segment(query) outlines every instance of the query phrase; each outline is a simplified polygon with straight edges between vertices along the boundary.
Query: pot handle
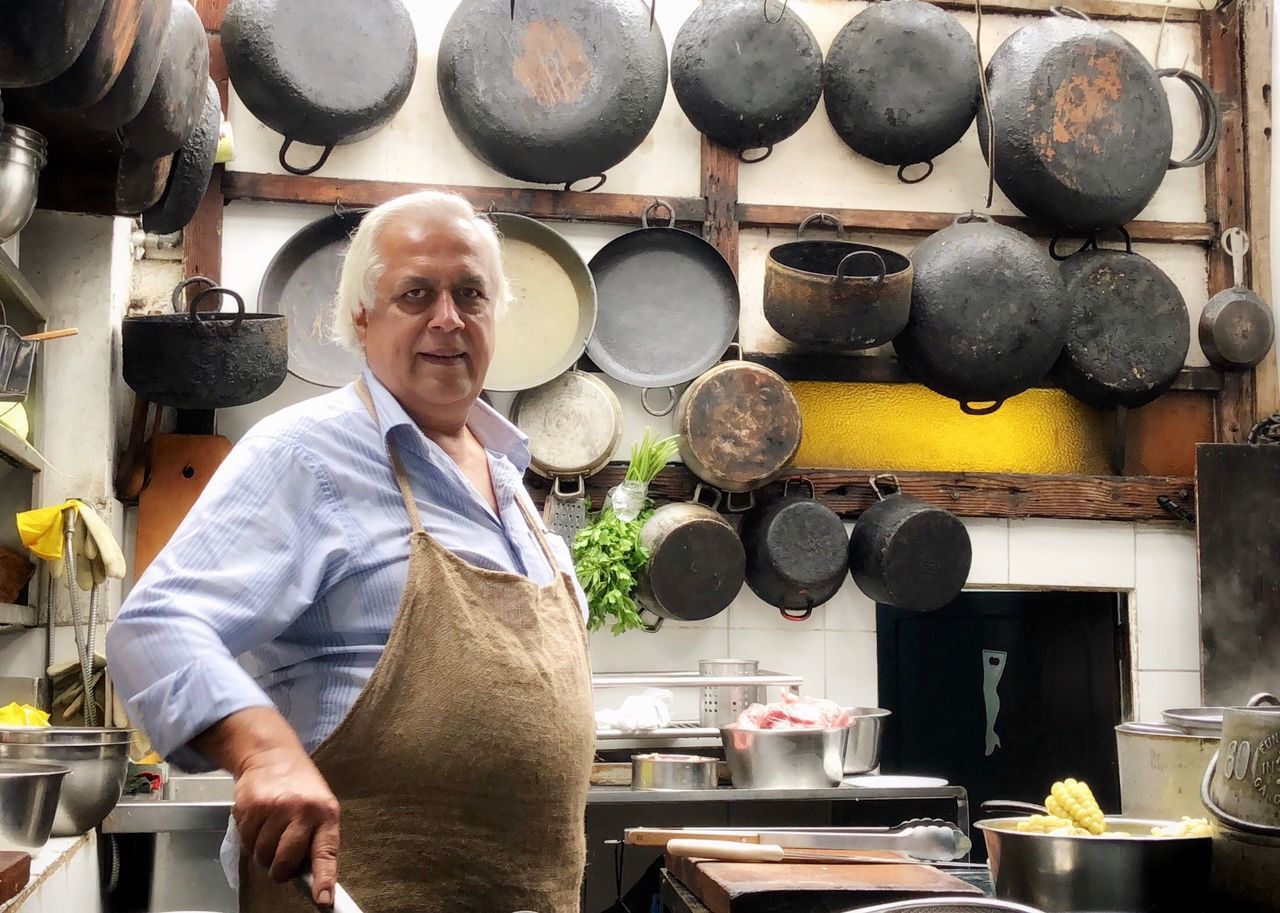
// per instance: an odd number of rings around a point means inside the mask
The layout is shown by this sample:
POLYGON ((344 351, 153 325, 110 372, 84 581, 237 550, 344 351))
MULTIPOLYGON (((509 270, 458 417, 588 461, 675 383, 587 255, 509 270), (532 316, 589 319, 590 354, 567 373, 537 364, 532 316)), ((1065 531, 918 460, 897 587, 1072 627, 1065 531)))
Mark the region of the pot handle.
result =
POLYGON ((217 287, 217 283, 208 277, 202 276, 193 276, 178 283, 173 290, 171 297, 171 306, 174 313, 179 314, 190 309, 180 303, 183 293, 187 287, 199 283, 203 284, 207 287, 217 287))
POLYGON ((745 492, 747 500, 745 505, 735 502, 735 494, 744 494, 740 492, 728 492, 725 502, 726 510, 731 513, 743 513, 749 511, 755 507, 755 495, 754 491, 745 492))
POLYGON ((770 24, 777 24, 785 16, 788 6, 789 0, 783 0, 782 5, 782 10, 776 19, 769 16, 768 8, 770 0, 764 0, 763 5, 763 12, 765 20, 770 24))
POLYGON ((898 478, 893 473, 881 473, 871 476, 868 483, 879 500, 884 500, 885 496, 881 491, 878 483, 882 481, 892 481, 894 488, 894 493, 901 493, 901 487, 898 478))
POLYGON ((670 414, 675 406, 677 399, 674 386, 664 388, 643 388, 641 395, 641 403, 646 412, 655 417, 661 417, 670 414), (654 389, 664 389, 668 392, 669 401, 667 405, 660 410, 656 410, 650 403, 648 397, 654 389))
POLYGON ((809 619, 813 612, 813 605, 808 605, 802 610, 793 610, 785 608, 780 608, 779 611, 782 617, 789 621, 796 622, 801 622, 809 619))
POLYGON ((1047 810, 1043 805, 1012 800, 996 799, 982 802, 979 807, 982 813, 999 813, 1000 811, 1036 814, 1047 815, 1047 810))
POLYGON ((843 240, 844 236, 844 230, 842 225, 838 219, 833 215, 825 212, 819 212, 811 215, 804 219, 799 225, 797 229, 797 240, 803 240, 805 230, 812 224, 816 222, 824 222, 830 224, 834 227, 836 233, 837 239, 843 240))
POLYGON ((928 160, 923 162, 916 162, 904 164, 899 166, 897 172, 897 177, 900 182, 910 185, 917 184, 922 182, 932 175, 934 168, 934 164, 932 160, 928 160), (927 166, 926 171, 920 176, 913 178, 906 178, 905 173, 906 169, 918 164, 923 164, 927 166))
POLYGON ((245 314, 245 305, 242 296, 233 290, 219 286, 215 286, 201 291, 192 299, 189 314, 193 321, 198 321, 198 304, 202 299, 215 295, 228 295, 236 302, 238 309, 238 314, 231 324, 231 330, 237 330, 243 321, 245 314))
POLYGON ((322 168, 335 147, 332 143, 325 146, 318 160, 311 166, 304 168, 299 168, 288 163, 287 158, 287 152, 295 140, 286 137, 280 149, 278 160, 281 167, 293 175, 304 176, 312 174, 322 168))
POLYGON ((992 414, 1000 408, 1003 404, 1004 400, 995 400, 989 405, 980 407, 973 405, 973 401, 961 401, 959 404, 962 411, 969 415, 979 416, 992 414))
POLYGON ((1246 706, 1251 708, 1265 705, 1276 706, 1280 706, 1280 699, 1268 692, 1260 692, 1252 697, 1249 701, 1246 706))
POLYGON ((1086 238, 1082 243, 1079 248, 1069 254, 1063 254, 1058 251, 1058 243, 1063 240, 1062 236, 1055 235, 1051 240, 1049 247, 1049 253, 1052 259, 1061 262, 1083 252, 1091 246, 1096 246, 1095 239, 1091 236, 1086 238))
POLYGON ((1057 5, 1050 7, 1050 12, 1055 16, 1065 18, 1074 18, 1086 21, 1092 21, 1088 15, 1081 11, 1065 5, 1057 5))
POLYGON ((816 501, 816 490, 813 482, 808 476, 791 476, 784 482, 783 497, 789 496, 789 490, 792 483, 802 484, 807 485, 809 492, 808 498, 816 501))
POLYGON ((574 182, 588 178, 595 178, 597 182, 590 186, 582 189, 576 192, 591 192, 599 189, 606 182, 607 176, 602 173, 595 175, 590 175, 575 179, 565 182, 564 191, 571 191, 574 182))
POLYGON ((552 496, 561 500, 570 500, 585 497, 585 481, 584 476, 579 475, 575 477, 576 481, 576 487, 571 491, 566 491, 562 489, 561 484, 565 477, 559 476, 554 477, 552 488, 552 496))
POLYGON ((665 227, 674 229, 676 220, 673 207, 668 201, 656 199, 648 205, 642 214, 641 221, 642 228, 649 229, 649 218, 651 214, 656 215, 660 210, 665 208, 669 215, 668 221, 665 227))
MULTIPOLYGON (((1133 253, 1131 236, 1127 229, 1121 225, 1116 226, 1111 226, 1110 229, 1118 232, 1124 240, 1126 253, 1133 253)), ((1107 227, 1091 233, 1090 243, 1096 248, 1097 246, 1097 233, 1108 231, 1107 227)))
POLYGON ((979 213, 971 209, 969 212, 957 216, 953 221, 952 225, 961 224, 966 224, 974 222, 990 223, 994 222, 991 216, 984 213, 979 213))
POLYGON ((644 620, 644 614, 649 610, 643 606, 639 606, 638 611, 641 621, 642 626, 640 630, 645 633, 654 634, 658 633, 665 621, 663 617, 655 615, 654 621, 650 622, 644 620))
POLYGON ((1280 836, 1280 828, 1248 821, 1237 817, 1220 808, 1210 793, 1210 787, 1217 767, 1220 751, 1215 751, 1210 761, 1201 784, 1201 800, 1204 805, 1216 819, 1230 828, 1251 834, 1272 837, 1280 836))
POLYGON ((752 164, 761 162, 769 158, 773 149, 773 145, 759 147, 750 147, 746 149, 739 150, 737 154, 739 161, 745 164, 752 164), (756 156, 748 156, 747 153, 756 149, 762 149, 763 153, 756 156))
POLYGON ((718 510, 719 508, 722 496, 720 491, 707 485, 705 490, 710 491, 713 497, 710 504, 704 504, 702 497, 704 489, 703 483, 699 482, 695 486, 691 502, 707 507, 713 510, 718 510))
POLYGON ((1189 156, 1182 160, 1170 160, 1169 170, 1200 166, 1205 163, 1216 151, 1221 137, 1221 112, 1216 94, 1200 76, 1180 68, 1167 68, 1155 71, 1159 78, 1173 77, 1183 81, 1192 91, 1198 102, 1201 118, 1201 132, 1198 144, 1189 156))
POLYGON ((879 271, 873 281, 877 284, 882 284, 885 279, 887 268, 883 258, 879 253, 869 250, 851 252, 843 257, 837 267, 834 278, 838 281, 849 278, 846 274, 846 269, 850 262, 856 258, 863 257, 871 257, 877 262, 879 271))

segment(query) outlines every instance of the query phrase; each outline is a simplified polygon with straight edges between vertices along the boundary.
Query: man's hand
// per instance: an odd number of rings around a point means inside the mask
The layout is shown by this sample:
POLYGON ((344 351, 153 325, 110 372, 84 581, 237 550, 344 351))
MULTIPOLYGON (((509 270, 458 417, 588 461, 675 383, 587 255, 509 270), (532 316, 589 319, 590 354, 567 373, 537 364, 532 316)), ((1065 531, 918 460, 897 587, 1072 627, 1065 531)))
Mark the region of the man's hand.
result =
POLYGON ((332 904, 337 876, 337 857, 339 846, 339 803, 287 721, 273 708, 249 708, 225 718, 194 740, 194 747, 232 773, 236 781, 233 812, 244 853, 269 870, 272 879, 282 883, 299 873, 309 860, 313 879, 313 900, 324 907, 332 904))

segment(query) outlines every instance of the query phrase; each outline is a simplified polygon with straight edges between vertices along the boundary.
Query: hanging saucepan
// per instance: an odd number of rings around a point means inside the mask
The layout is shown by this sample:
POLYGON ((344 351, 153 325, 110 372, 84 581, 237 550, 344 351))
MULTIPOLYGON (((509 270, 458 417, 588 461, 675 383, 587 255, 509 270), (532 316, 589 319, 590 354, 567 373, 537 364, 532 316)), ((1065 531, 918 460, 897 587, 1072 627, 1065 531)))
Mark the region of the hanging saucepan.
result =
POLYGON ((872 478, 870 483, 879 500, 860 515, 854 525, 848 547, 848 568, 857 586, 867 597, 877 602, 913 611, 931 611, 946 605, 959 594, 968 578, 972 557, 972 548, 968 532, 960 521, 948 511, 902 493, 895 476, 880 475, 872 478), (891 481, 896 491, 886 497, 880 490, 880 482, 891 481))
POLYGON ((412 20, 399 0, 232 0, 226 11, 220 32, 229 78, 242 102, 257 119, 284 137, 278 158, 282 168, 296 175, 310 174, 322 167, 336 145, 352 143, 367 137, 388 123, 405 103, 413 84, 417 63, 417 42, 412 20), (287 152, 294 141, 324 147, 316 163, 302 169, 287 162, 287 152))
POLYGON ((942 395, 956 399, 967 414, 986 414, 995 411, 1003 401, 1041 381, 1060 355, 1066 334, 1067 312, 1062 279, 1050 255, 1024 234, 972 212, 924 240, 911 254, 914 270, 910 318, 904 331, 894 340, 894 349, 907 368, 924 384, 942 395), (974 403, 992 403, 980 408, 974 403))
POLYGON ((503 268, 512 294, 511 305, 497 324, 495 348, 484 386, 491 391, 519 391, 550 382, 576 364, 584 352, 597 320, 597 293, 590 269, 576 250, 558 231, 536 220, 511 213, 492 213, 489 217, 500 232, 503 268))
POLYGON ((754 593, 764 601, 780 609, 783 616, 791 620, 807 620, 814 608, 828 601, 839 591, 848 573, 847 557, 849 537, 839 516, 816 498, 812 481, 806 478, 788 479, 780 497, 758 504, 744 516, 740 534, 746 554, 746 581, 754 593), (808 494, 791 492, 792 481, 808 487, 808 494))
POLYGON ((676 220, 669 204, 656 200, 643 213, 640 229, 611 240, 588 263, 596 285, 600 311, 586 353, 602 372, 632 386, 644 388, 642 403, 653 416, 669 413, 675 402, 674 388, 697 377, 718 362, 737 332, 740 306, 739 288, 732 269, 717 249, 699 236, 673 227, 676 220), (670 398, 666 408, 655 410, 648 401, 649 389, 668 388, 670 398), (666 227, 649 227, 649 215, 664 207, 672 214, 666 227))
POLYGON ((980 103, 979 64, 975 41, 952 14, 920 0, 887 0, 869 5, 845 25, 830 46, 824 68, 824 96, 828 116, 836 132, 855 152, 882 164, 897 165, 899 180, 917 184, 933 172, 933 160, 958 142, 971 125, 980 103), (904 173, 909 166, 922 163, 928 166, 922 175, 908 179, 904 173))
POLYGON ((890 342, 903 330, 909 317, 913 271, 910 259, 887 249, 845 241, 843 227, 833 215, 820 213, 807 217, 797 229, 797 240, 773 247, 767 256, 762 308, 769 324, 783 337, 807 347, 849 350, 865 349, 890 342), (815 221, 827 221, 836 227, 836 240, 805 240, 805 230, 815 221))
POLYGON ((1053 373, 1058 383, 1074 397, 1095 408, 1137 408, 1155 399, 1172 385, 1185 363, 1190 341, 1189 316, 1183 297, 1174 282, 1151 261, 1133 252, 1128 232, 1120 228, 1126 244, 1123 251, 1098 248, 1094 238, 1089 243, 1093 249, 1083 249, 1062 261, 1060 271, 1065 285, 1069 316, 1066 341, 1053 373))
POLYGON ((164 53, 173 0, 145 0, 138 13, 137 34, 124 66, 108 92, 99 100, 80 112, 85 124, 97 130, 113 131, 132 121, 143 108, 152 90, 164 53))
POLYGON ((105 0, 27 0, 27 2, 7 2, 0 17, 0 87, 20 88, 40 85, 53 79, 71 67, 89 40, 102 10, 105 0))
POLYGON ((544 518, 553 530, 571 544, 577 531, 586 524, 585 480, 608 464, 621 438, 623 427, 622 408, 616 396, 606 383, 592 375, 574 369, 541 386, 518 393, 511 406, 510 418, 528 437, 531 457, 530 468, 539 475, 552 480, 553 484, 544 506, 544 518), (561 486, 566 480, 575 486, 567 490, 561 486))
POLYGON ((287 358, 286 323, 281 315, 245 312, 242 296, 203 277, 194 277, 177 284, 172 295, 174 314, 126 317, 122 324, 123 372, 126 383, 143 399, 160 405, 193 410, 219 409, 255 402, 275 391, 285 379, 287 358), (198 312, 200 302, 214 296, 227 296, 237 304, 237 312, 198 312), (181 313, 184 290, 191 284, 209 285, 193 297, 187 313, 181 313))
POLYGON ((1226 229, 1221 238, 1221 246, 1233 259, 1234 287, 1216 293, 1203 308, 1199 321, 1198 334, 1202 350, 1212 365, 1222 370, 1240 371, 1258 364, 1270 350, 1274 339, 1274 320, 1270 307, 1255 293, 1244 286, 1244 257, 1249 249, 1249 236, 1239 227, 1226 229))
POLYGON ((793 461, 801 443, 802 421, 799 405, 788 383, 765 366, 742 360, 720 362, 695 379, 681 395, 675 409, 674 422, 681 459, 698 478, 717 489, 731 493, 752 491, 779 477, 793 461))
POLYGON ((456 135, 478 159, 502 174, 522 181, 566 185, 593 176, 603 185, 605 171, 623 160, 640 145, 655 123, 665 96, 667 81, 667 48, 644 0, 463 0, 450 18, 438 46, 437 87, 446 116, 456 135))
POLYGON ((991 144, 986 116, 978 116, 979 139, 990 161, 993 147, 995 180, 1012 202, 1028 215, 1062 229, 1081 230, 1121 225, 1135 218, 1152 199, 1169 169, 1202 165, 1217 148, 1221 121, 1214 92, 1199 77, 1180 69, 1155 70, 1139 50, 1123 38, 1073 10, 1058 7, 1053 16, 1020 28, 997 49, 987 68, 988 95, 996 141, 991 144), (1198 100, 1202 119, 1200 140, 1186 160, 1171 161, 1173 132, 1168 100, 1160 81, 1164 77, 1177 77, 1189 86, 1198 100))
POLYGON ((711 508, 700 503, 701 485, 695 489, 693 501, 666 504, 657 508, 643 524, 639 538, 650 557, 638 575, 636 602, 661 618, 678 621, 699 621, 712 617, 727 608, 741 589, 745 578, 745 554, 741 540, 730 525, 714 508, 720 497, 716 495, 711 508))
POLYGON ((192 220, 209 186, 216 156, 221 121, 220 96, 212 79, 208 79, 203 111, 195 129, 172 160, 164 190, 159 199, 141 214, 144 231, 157 234, 167 234, 181 230, 192 220))
POLYGON ((125 146, 140 154, 158 158, 178 151, 196 127, 204 106, 209 75, 209 55, 208 38, 199 15, 189 2, 173 2, 163 57, 149 95, 142 109, 121 131, 125 146))
POLYGON ((142 18, 142 6, 150 0, 105 0, 95 26, 86 44, 73 64, 55 79, 29 90, 29 96, 44 107, 80 109, 101 101, 123 70, 136 40, 142 18))
POLYGON ((784 0, 723 0, 699 4, 680 28, 672 48, 671 79, 677 102, 695 128, 718 144, 737 151, 743 162, 763 161, 771 153, 773 146, 797 132, 812 114, 822 94, 822 50, 810 29, 784 0), (749 150, 764 150, 757 157, 746 157, 749 150))

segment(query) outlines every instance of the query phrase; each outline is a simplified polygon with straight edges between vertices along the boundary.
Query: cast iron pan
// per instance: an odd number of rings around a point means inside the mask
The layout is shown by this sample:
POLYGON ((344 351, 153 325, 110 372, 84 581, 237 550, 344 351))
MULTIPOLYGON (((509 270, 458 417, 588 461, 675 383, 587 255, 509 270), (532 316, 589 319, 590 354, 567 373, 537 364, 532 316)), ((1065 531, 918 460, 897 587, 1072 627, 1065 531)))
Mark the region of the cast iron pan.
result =
POLYGON ((624 383, 643 388, 670 388, 694 379, 719 361, 737 332, 740 304, 739 289, 733 271, 717 249, 697 235, 674 228, 674 214, 666 227, 649 227, 648 217, 661 207, 671 212, 670 205, 656 200, 642 215, 642 228, 612 240, 589 263, 596 285, 599 306, 595 330, 586 351, 599 370, 624 383))
POLYGON ((112 87, 126 65, 139 32, 143 6, 151 0, 106 0, 93 31, 75 63, 55 79, 31 90, 32 98, 46 107, 80 109, 100 101, 112 87))
POLYGON ((199 15, 190 3, 181 0, 174 3, 170 17, 164 54, 148 99, 136 117, 123 127, 124 144, 140 154, 158 157, 178 151, 195 128, 203 106, 209 70, 208 39, 199 15))
POLYGON ((209 185, 216 155, 221 121, 220 99, 217 86, 209 79, 201 118, 196 128, 174 158, 167 185, 160 200, 142 214, 142 225, 147 232, 162 234, 175 232, 183 228, 191 221, 209 185))
POLYGON ((155 158, 140 155, 126 148, 121 151, 115 188, 115 207, 118 214, 136 215, 149 209, 161 199, 168 184, 176 154, 155 158))
POLYGON ((71 67, 87 43, 101 12, 104 0, 7 0, 0 9, 0 87, 20 88, 34 86, 50 81, 71 67))
POLYGON ((143 108, 154 85, 161 60, 164 55, 173 0, 146 0, 139 9, 137 34, 125 65, 107 93, 98 101, 83 110, 82 115, 87 125, 95 129, 109 131, 117 129, 134 119, 143 108))
POLYGON ((259 289, 258 312, 284 314, 288 328, 288 372, 307 382, 325 387, 340 387, 354 380, 362 370, 363 362, 360 356, 329 340, 328 335, 343 257, 350 244, 350 238, 363 217, 363 211, 339 211, 314 221, 297 232, 281 247, 266 269, 259 289))

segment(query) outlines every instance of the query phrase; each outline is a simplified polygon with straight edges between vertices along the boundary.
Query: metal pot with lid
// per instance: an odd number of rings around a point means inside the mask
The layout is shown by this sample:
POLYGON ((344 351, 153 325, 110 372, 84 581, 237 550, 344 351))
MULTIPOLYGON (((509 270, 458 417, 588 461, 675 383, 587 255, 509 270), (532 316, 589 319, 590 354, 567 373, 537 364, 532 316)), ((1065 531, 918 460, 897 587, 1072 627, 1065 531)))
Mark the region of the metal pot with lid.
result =
POLYGON ((1200 797, 1200 786, 1204 771, 1220 742, 1216 734, 1191 732, 1168 723, 1126 722, 1115 727, 1120 781, 1122 814, 1130 817, 1177 819, 1183 817, 1204 817, 1205 810, 1200 797))

